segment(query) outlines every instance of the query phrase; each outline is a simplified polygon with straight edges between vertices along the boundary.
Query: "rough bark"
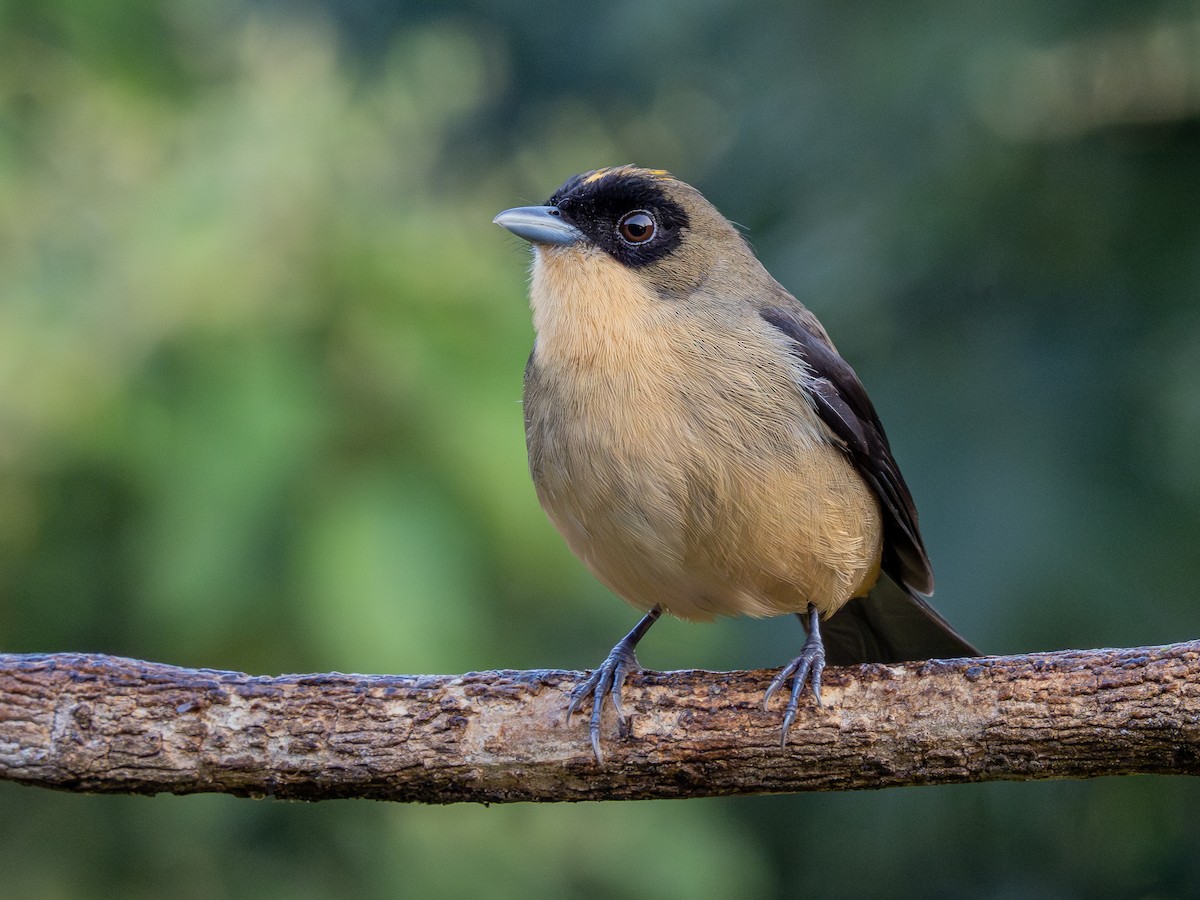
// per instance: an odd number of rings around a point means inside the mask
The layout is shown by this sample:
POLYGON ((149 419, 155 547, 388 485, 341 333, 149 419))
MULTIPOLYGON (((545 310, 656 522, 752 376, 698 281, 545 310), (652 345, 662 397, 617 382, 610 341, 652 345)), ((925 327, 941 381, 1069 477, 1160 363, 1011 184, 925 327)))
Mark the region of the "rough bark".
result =
POLYGON ((358 797, 426 802, 617 799, 850 789, 1008 779, 1073 778, 1135 773, 1200 774, 1200 641, 1151 648, 1061 652, 1014 657, 827 669, 821 709, 804 702, 785 749, 780 746, 781 697, 764 713, 760 701, 771 672, 647 672, 630 677, 625 696, 633 733, 621 739, 610 709, 604 717, 605 764, 592 760, 584 717, 562 724, 567 693, 581 675, 554 671, 472 673, 459 676, 370 676, 327 674, 268 677, 184 668, 98 655, 0 655, 0 779, 75 791, 124 793, 211 792, 307 799, 358 797))

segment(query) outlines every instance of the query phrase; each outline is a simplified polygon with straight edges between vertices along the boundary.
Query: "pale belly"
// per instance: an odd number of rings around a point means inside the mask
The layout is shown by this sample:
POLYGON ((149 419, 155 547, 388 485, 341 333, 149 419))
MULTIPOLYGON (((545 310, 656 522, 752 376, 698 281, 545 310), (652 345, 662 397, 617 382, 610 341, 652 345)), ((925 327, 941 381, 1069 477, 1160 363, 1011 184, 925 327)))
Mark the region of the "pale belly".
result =
POLYGON ((621 385, 620 390, 581 390, 573 381, 569 396, 550 379, 534 375, 527 390, 527 434, 531 466, 541 504, 570 547, 602 582, 638 609, 656 606, 683 619, 706 620, 718 615, 761 616, 803 611, 811 601, 828 617, 850 598, 866 593, 878 577, 881 542, 880 510, 872 493, 840 451, 826 442, 810 408, 746 410, 753 397, 731 396, 729 390, 687 399, 656 381, 621 385))

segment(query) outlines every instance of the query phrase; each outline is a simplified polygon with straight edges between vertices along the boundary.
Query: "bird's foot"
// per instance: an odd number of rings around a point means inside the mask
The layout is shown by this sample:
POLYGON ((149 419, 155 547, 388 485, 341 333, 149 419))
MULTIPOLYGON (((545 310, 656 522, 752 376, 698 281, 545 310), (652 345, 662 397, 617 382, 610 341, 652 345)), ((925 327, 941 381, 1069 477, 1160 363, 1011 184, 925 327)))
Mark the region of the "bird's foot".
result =
POLYGON ((605 660, 584 683, 578 686, 572 691, 564 723, 569 723, 570 717, 588 696, 593 698, 590 722, 590 740, 597 764, 604 764, 600 743, 600 726, 604 701, 606 697, 610 699, 617 715, 620 736, 627 736, 629 732, 628 720, 621 705, 621 695, 626 678, 631 671, 639 671, 640 667, 634 651, 638 643, 661 614, 661 608, 656 606, 649 610, 633 629, 614 646, 605 660))
POLYGON ((768 711, 770 699, 790 678, 792 682, 790 698, 783 717, 781 736, 781 747, 786 747, 788 732, 797 714, 799 699, 805 684, 810 682, 816 705, 821 706, 821 690, 822 676, 825 666, 825 651, 819 628, 819 618, 815 608, 809 605, 809 633, 800 655, 782 668, 769 685, 764 697, 763 708, 768 711))
POLYGON ((621 704, 623 686, 629 673, 641 670, 632 645, 624 639, 613 648, 604 661, 585 682, 577 686, 571 693, 565 719, 566 723, 586 699, 592 697, 592 710, 589 727, 591 744, 597 764, 604 764, 600 741, 601 718, 605 699, 609 699, 617 716, 619 733, 623 737, 629 734, 629 722, 621 704))

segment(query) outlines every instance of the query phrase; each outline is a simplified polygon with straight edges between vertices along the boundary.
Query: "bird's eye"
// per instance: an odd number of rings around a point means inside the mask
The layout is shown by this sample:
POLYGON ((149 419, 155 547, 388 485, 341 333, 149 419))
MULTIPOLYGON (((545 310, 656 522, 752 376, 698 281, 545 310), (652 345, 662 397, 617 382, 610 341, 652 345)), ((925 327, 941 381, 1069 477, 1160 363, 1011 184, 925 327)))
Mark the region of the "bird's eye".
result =
POLYGON ((625 241, 632 244, 641 244, 649 240, 655 235, 656 225, 652 216, 645 211, 638 210, 626 214, 618 221, 618 232, 625 241))

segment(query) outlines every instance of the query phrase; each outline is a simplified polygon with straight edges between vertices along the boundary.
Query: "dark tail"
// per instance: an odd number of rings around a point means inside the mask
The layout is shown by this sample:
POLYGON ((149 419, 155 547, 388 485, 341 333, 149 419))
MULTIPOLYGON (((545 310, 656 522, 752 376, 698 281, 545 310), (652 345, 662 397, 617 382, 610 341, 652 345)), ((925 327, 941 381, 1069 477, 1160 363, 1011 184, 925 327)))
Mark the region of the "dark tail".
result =
POLYGON ((846 665, 870 662, 893 663, 934 658, 957 658, 983 655, 956 632, 920 595, 905 589, 883 574, 868 596, 851 600, 822 625, 827 662, 832 665, 846 665))

